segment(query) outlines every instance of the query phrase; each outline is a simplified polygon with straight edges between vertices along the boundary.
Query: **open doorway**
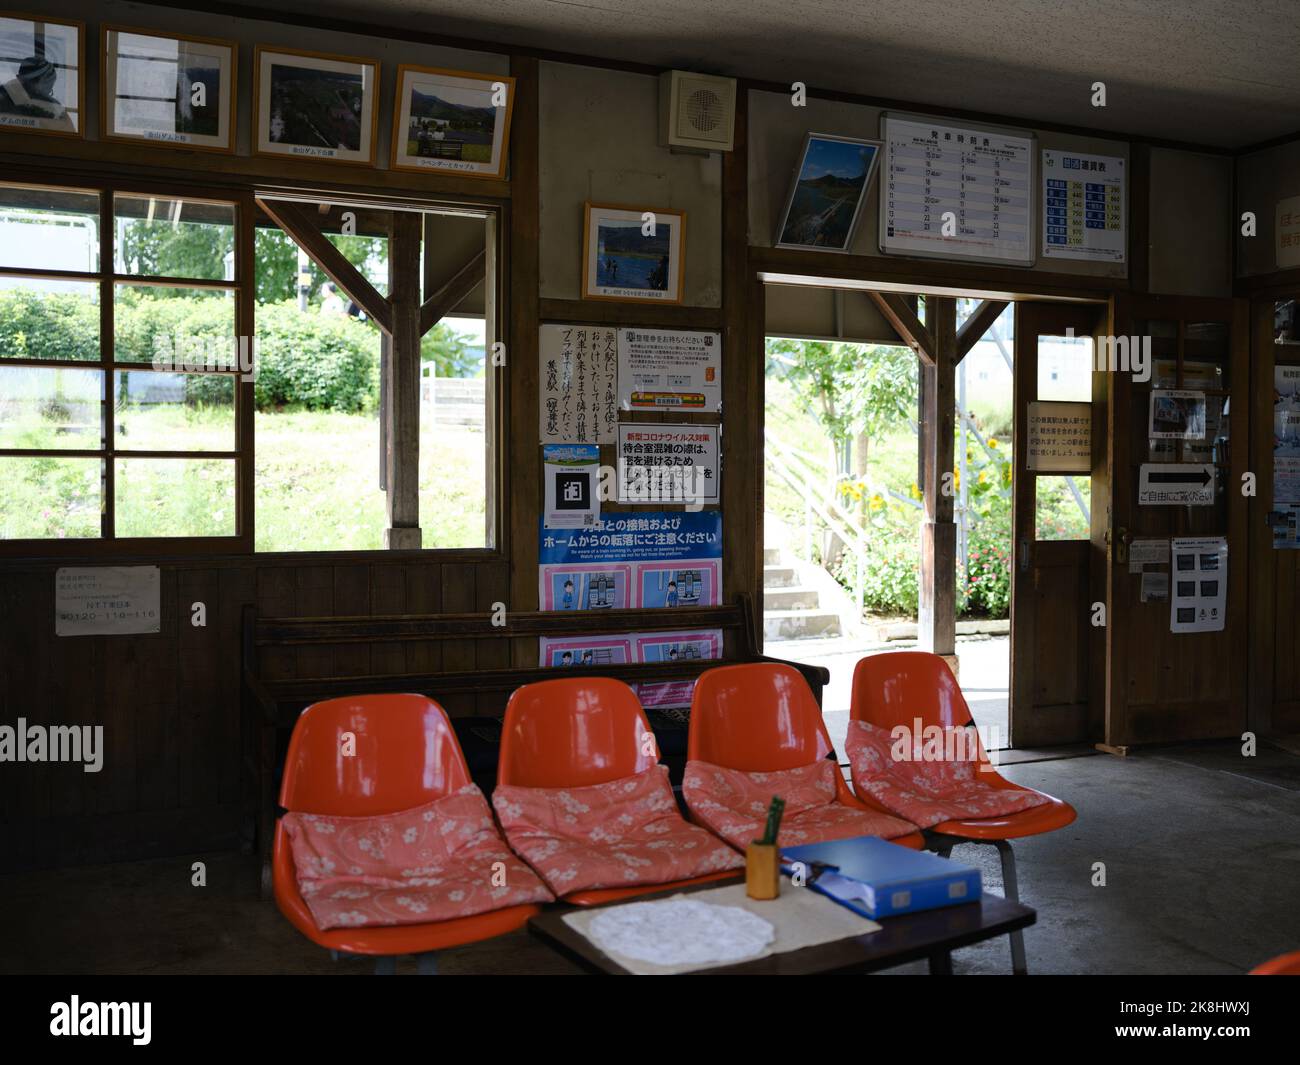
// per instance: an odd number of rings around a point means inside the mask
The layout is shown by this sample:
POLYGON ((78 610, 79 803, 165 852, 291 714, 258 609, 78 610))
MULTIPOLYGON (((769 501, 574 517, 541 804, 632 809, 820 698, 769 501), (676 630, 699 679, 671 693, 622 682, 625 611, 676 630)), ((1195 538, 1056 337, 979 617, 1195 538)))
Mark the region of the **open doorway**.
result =
MULTIPOLYGON (((909 346, 864 338, 845 339, 772 333, 766 339, 764 577, 764 628, 767 653, 824 666, 832 672, 823 707, 832 740, 840 751, 847 725, 853 667, 865 655, 917 648, 923 522, 920 393, 923 378, 917 353, 909 346)), ((1016 422, 1014 407, 1015 315, 1011 303, 992 316, 978 299, 957 299, 958 330, 978 313, 984 315, 957 365, 954 397, 952 506, 956 540, 955 595, 957 672, 966 700, 990 750, 1010 747, 1010 661, 1014 526, 1013 468, 1016 422)), ((1090 518, 1088 478, 1058 477, 1038 485, 1036 524, 1047 538, 1087 538, 1090 518)), ((1047 379, 1070 392, 1078 361, 1045 349, 1039 362, 1047 379)), ((926 321, 926 300, 922 295, 910 299, 920 323, 926 321)))

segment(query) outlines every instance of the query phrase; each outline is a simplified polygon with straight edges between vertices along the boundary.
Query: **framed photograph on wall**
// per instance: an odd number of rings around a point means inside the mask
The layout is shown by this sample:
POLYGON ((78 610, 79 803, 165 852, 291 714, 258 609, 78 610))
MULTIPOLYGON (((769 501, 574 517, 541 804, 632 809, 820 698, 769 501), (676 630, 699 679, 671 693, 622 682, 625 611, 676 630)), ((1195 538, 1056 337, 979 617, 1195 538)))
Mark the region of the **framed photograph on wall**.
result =
POLYGON ((0 129, 77 136, 84 135, 84 23, 0 11, 0 129))
POLYGON ((237 49, 233 42, 107 26, 102 32, 102 128, 107 139, 144 140, 153 143, 224 152, 234 151, 234 109, 237 49))
POLYGON ((585 203, 583 298, 636 302, 681 303, 683 291, 684 235, 685 213, 678 211, 594 204, 585 203))
POLYGON ((882 145, 880 141, 808 132, 805 138, 777 231, 776 247, 849 252, 870 184, 876 170, 882 145))
POLYGON ((514 78, 404 65, 398 71, 392 142, 392 167, 402 169, 442 171, 477 177, 502 178, 505 172, 510 121, 514 97, 514 78))
POLYGON ((254 56, 254 150, 262 154, 370 165, 375 162, 378 109, 378 63, 374 60, 258 46, 254 56))

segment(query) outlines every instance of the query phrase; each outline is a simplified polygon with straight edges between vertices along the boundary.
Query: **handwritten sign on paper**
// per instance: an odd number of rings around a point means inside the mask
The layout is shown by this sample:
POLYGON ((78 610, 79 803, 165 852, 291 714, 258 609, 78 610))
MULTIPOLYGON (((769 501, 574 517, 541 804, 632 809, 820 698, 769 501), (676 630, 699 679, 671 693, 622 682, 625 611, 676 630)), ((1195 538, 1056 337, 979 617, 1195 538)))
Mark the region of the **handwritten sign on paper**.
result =
POLYGON ((539 443, 611 444, 617 441, 617 409, 618 338, 616 329, 596 326, 542 324, 539 334, 539 443))

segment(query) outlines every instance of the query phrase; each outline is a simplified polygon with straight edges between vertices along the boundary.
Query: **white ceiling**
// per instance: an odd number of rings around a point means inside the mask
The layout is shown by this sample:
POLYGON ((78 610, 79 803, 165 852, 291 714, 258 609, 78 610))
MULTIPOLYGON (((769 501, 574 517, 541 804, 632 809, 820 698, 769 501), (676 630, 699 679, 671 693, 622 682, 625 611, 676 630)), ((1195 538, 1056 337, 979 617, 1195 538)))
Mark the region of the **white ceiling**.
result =
POLYGON ((781 83, 801 80, 815 87, 1165 139, 1236 148, 1300 130, 1300 5, 1291 0, 792 0, 269 0, 266 7, 543 49, 740 76, 781 83), (1094 81, 1106 83, 1107 107, 1095 109, 1090 101, 1094 81))

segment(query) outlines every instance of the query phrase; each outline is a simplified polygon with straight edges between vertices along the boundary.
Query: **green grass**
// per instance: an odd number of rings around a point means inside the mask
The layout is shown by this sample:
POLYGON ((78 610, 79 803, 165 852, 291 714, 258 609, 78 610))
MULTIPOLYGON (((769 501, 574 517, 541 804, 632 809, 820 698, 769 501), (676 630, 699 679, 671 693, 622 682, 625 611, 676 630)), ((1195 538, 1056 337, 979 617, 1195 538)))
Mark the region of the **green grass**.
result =
MULTIPOLYGON (((379 487, 379 425, 377 415, 286 411, 256 414, 255 545, 258 551, 381 549, 386 522, 384 496, 379 487)), ((234 528, 234 463, 198 457, 194 460, 117 459, 116 531, 119 536, 174 536, 231 535, 234 528)), ((63 539, 99 536, 101 506, 98 459, 0 457, 5 490, 0 496, 0 538, 63 539)), ((484 545, 485 451, 483 434, 465 427, 424 427, 421 437, 420 508, 425 548, 480 547, 484 545)), ((230 409, 170 407, 131 411, 131 441, 180 449, 230 440, 230 409)), ((23 428, 40 438, 49 428, 34 424, 23 428)))

